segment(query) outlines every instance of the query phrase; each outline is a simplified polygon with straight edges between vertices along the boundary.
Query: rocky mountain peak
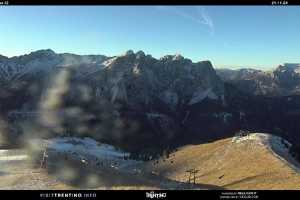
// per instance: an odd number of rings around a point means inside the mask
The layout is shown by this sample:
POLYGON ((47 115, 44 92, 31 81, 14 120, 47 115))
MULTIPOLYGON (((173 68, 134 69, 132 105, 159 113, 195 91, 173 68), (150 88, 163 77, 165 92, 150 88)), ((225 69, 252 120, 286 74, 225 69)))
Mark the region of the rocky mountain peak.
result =
POLYGON ((285 63, 283 64, 278 66, 274 71, 275 73, 280 72, 291 72, 300 73, 300 64, 298 63, 285 63))
POLYGON ((136 58, 139 59, 144 58, 145 57, 145 53, 144 52, 140 50, 140 52, 139 50, 136 54, 136 58))
POLYGON ((196 65, 198 69, 199 70, 203 70, 211 72, 215 74, 216 74, 216 73, 211 62, 207 60, 205 61, 201 61, 196 63, 196 65))
POLYGON ((127 56, 130 55, 134 55, 134 51, 133 50, 129 50, 125 52, 126 57, 127 56))
POLYGON ((30 53, 29 55, 42 56, 52 56, 57 54, 52 50, 50 49, 44 49, 42 50, 38 50, 30 53))
POLYGON ((27 55, 16 57, 10 61, 9 66, 3 69, 2 77, 7 77, 7 71, 13 72, 7 80, 11 80, 15 77, 22 77, 21 74, 33 74, 37 71, 49 72, 56 67, 76 66, 77 73, 77 77, 83 80, 87 78, 90 83, 105 95, 107 99, 120 100, 126 100, 127 103, 136 106, 139 104, 147 104, 155 102, 155 99, 161 99, 166 105, 176 109, 176 105, 181 101, 188 102, 193 98, 193 104, 202 101, 205 97, 216 99, 223 95, 222 86, 222 82, 217 76, 210 61, 206 61, 195 63, 179 54, 164 56, 158 60, 149 55, 146 56, 142 50, 135 53, 130 49, 123 55, 110 58, 104 56, 67 54, 56 54, 53 50, 47 49, 33 52, 27 55))
POLYGON ((0 62, 8 59, 9 58, 0 54, 0 62))
POLYGON ((179 54, 175 54, 172 59, 175 60, 183 60, 185 58, 183 56, 179 54))
POLYGON ((300 63, 284 63, 283 67, 284 65, 285 67, 293 69, 294 68, 300 67, 300 63))

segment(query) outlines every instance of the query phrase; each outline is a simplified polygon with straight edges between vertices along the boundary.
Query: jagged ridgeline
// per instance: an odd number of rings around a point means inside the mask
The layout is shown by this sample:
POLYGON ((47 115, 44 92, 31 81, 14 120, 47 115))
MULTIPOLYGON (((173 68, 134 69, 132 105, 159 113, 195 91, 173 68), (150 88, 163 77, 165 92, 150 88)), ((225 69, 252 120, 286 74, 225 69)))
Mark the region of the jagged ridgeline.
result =
POLYGON ((129 51, 121 56, 111 57, 90 55, 84 56, 69 54, 57 54, 51 50, 41 50, 24 56, 9 58, 1 57, 1 76, 2 92, 8 95, 2 95, 1 104, 1 113, 15 128, 18 123, 24 134, 67 135, 89 135, 97 139, 105 140, 106 142, 115 143, 131 148, 151 148, 155 146, 161 147, 167 145, 179 135, 181 129, 188 120, 189 116, 188 108, 206 99, 224 104, 224 87, 209 61, 193 63, 179 55, 171 56, 166 56, 158 60, 149 55, 145 55, 142 51, 136 53, 129 51), (39 129, 37 131, 30 128, 39 129))
POLYGON ((286 63, 281 65, 272 71, 265 71, 254 69, 244 68, 236 70, 224 69, 217 69, 217 74, 226 82, 232 83, 234 85, 242 91, 249 94, 254 95, 275 96, 300 95, 300 64, 296 63, 286 63))
MULTIPOLYGON (((284 97, 272 98, 258 97, 244 92, 238 87, 231 83, 225 82, 219 78, 210 61, 194 62, 179 55, 170 55, 157 59, 141 51, 137 52, 127 51, 124 55, 111 57, 100 55, 88 55, 58 54, 50 50, 41 50, 22 56, 9 58, 0 56, 0 100, 2 137, 2 141, 16 141, 16 135, 28 138, 39 136, 45 137, 64 136, 88 136, 103 142, 109 143, 131 151, 155 151, 159 149, 174 147, 183 144, 205 142, 234 135, 237 130, 248 129, 255 131, 265 131, 278 134, 283 134, 287 137, 295 138, 294 131, 300 129, 296 118, 292 115, 286 118, 284 107, 278 107, 284 97), (284 122, 288 119, 295 126, 289 126, 284 122)), ((291 99, 287 105, 291 111, 298 106, 295 99, 291 99)))

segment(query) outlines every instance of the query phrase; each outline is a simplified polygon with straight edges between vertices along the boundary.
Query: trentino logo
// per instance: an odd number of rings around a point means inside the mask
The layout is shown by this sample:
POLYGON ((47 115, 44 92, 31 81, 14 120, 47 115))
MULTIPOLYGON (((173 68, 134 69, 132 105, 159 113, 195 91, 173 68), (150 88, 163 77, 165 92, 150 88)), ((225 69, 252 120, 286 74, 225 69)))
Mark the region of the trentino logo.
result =
POLYGON ((158 199, 161 198, 166 198, 167 194, 168 193, 161 193, 160 191, 160 193, 152 191, 150 192, 146 192, 146 197, 149 198, 153 199, 154 198, 158 199))

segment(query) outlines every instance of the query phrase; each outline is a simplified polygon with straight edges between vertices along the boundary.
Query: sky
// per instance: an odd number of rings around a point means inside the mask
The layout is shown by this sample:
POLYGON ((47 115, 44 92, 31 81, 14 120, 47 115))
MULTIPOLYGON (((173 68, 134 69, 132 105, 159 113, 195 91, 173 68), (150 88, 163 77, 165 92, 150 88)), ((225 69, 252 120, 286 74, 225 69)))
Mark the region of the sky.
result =
POLYGON ((275 7, 271 6, 23 6, 2 6, 0 10, 0 54, 10 57, 29 53, 41 49, 51 49, 58 53, 99 54, 110 56, 120 55, 130 49, 135 51, 142 50, 156 58, 171 54, 179 54, 196 62, 204 60, 210 60, 216 68, 226 67, 231 68, 250 67, 264 69, 271 69, 283 63, 300 63, 300 6, 275 7))

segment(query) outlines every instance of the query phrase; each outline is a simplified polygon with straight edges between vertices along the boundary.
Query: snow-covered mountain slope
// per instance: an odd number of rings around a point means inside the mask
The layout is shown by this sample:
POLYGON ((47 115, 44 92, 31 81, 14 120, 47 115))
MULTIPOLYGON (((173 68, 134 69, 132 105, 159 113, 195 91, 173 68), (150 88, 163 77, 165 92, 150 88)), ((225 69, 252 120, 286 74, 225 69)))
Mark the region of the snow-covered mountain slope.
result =
POLYGON ((107 57, 99 55, 83 55, 83 56, 72 54, 57 54, 53 51, 49 49, 45 50, 39 50, 26 55, 12 57, 10 58, 4 57, 0 57, 0 79, 7 81, 15 81, 20 79, 27 74, 32 75, 41 72, 48 73, 54 70, 58 67, 66 67, 76 65, 83 65, 96 64, 100 65, 107 57))
POLYGON ((26 75, 33 75, 39 72, 46 74, 55 71, 59 71, 59 69, 68 68, 75 70, 74 76, 80 80, 88 80, 99 93, 107 93, 107 98, 111 99, 113 102, 119 100, 128 102, 133 105, 138 102, 147 104, 155 98, 159 99, 166 104, 175 109, 177 105, 183 102, 190 102, 192 98, 194 103, 203 99, 198 97, 202 91, 211 91, 207 97, 220 98, 223 92, 222 83, 216 75, 211 63, 207 61, 203 62, 193 63, 179 55, 170 56, 172 55, 165 56, 158 60, 149 55, 146 56, 142 51, 135 53, 130 50, 123 55, 111 58, 100 55, 78 55, 65 53, 63 54, 57 54, 53 51, 49 49, 47 50, 41 50, 22 56, 9 58, 1 57, 0 62, 0 80, 7 82, 21 80, 26 75))
POLYGON ((16 57, 8 58, 4 60, 0 60, 0 77, 2 80, 9 81, 14 81, 18 80, 28 73, 35 73, 41 71, 49 72, 51 70, 60 62, 60 57, 51 50, 41 50, 39 51, 33 52, 27 55, 20 56, 16 57))
POLYGON ((130 153, 116 149, 114 146, 106 144, 100 143, 91 138, 61 137, 63 138, 56 138, 45 140, 35 139, 29 142, 31 149, 35 148, 36 149, 40 148, 45 151, 45 156, 53 156, 61 154, 65 155, 68 159, 72 159, 77 160, 81 162, 90 166, 100 166, 107 169, 114 170, 130 174, 131 173, 137 173, 137 166, 143 162, 131 159, 130 158, 130 153))
POLYGON ((274 154, 274 155, 283 160, 293 160, 293 162, 288 164, 293 165, 294 162, 298 165, 293 168, 297 168, 300 167, 299 163, 296 163, 291 157, 290 153, 290 149, 292 146, 292 144, 286 140, 278 136, 273 135, 264 133, 250 133, 244 136, 236 136, 232 138, 232 142, 235 143, 239 143, 248 142, 248 141, 256 143, 256 144, 264 146, 271 150, 274 154))
POLYGON ((59 137, 48 140, 34 139, 29 142, 29 148, 23 149, 0 150, 0 157, 10 155, 9 159, 0 159, 0 170, 1 174, 0 189, 5 190, 9 190, 13 189, 20 190, 45 190, 94 189, 98 190, 107 189, 125 190, 129 189, 133 190, 146 189, 150 190, 157 189, 220 189, 211 185, 203 184, 191 185, 187 183, 171 180, 145 172, 141 170, 145 162, 135 160, 128 158, 129 153, 117 149, 110 145, 99 143, 90 138, 63 137, 59 137), (25 154, 27 159, 18 159, 25 154), (33 152, 38 153, 37 158, 33 152))

